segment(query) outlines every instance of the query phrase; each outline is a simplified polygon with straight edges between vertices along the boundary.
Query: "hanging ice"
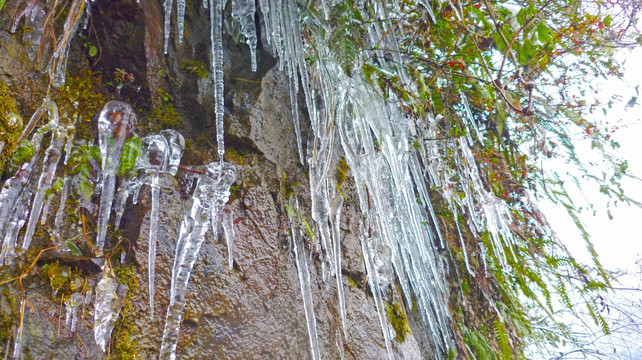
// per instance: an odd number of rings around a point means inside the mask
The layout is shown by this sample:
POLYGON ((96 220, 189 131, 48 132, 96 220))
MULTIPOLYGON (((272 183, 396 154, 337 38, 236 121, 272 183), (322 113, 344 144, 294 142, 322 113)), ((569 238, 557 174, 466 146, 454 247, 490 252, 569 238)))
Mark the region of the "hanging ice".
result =
POLYGON ((193 197, 191 208, 181 225, 172 272, 172 277, 169 302, 159 359, 175 359, 175 355, 187 288, 191 272, 208 228, 212 223, 212 227, 217 237, 218 218, 219 214, 228 200, 230 195, 229 189, 235 178, 235 172, 232 166, 226 163, 215 162, 207 165, 205 173, 197 177, 197 182, 193 197))
POLYGON ((137 120, 133 109, 126 103, 118 101, 110 101, 104 107, 99 117, 98 122, 99 141, 102 164, 102 177, 100 181, 101 193, 96 244, 99 254, 103 249, 114 196, 116 181, 116 176, 120 166, 120 158, 126 138, 133 135, 133 128, 136 124, 137 120))
POLYGON ((125 299, 128 289, 127 285, 119 283, 109 272, 108 266, 105 266, 102 279, 100 280, 95 289, 96 295, 94 306, 94 338, 98 346, 105 352, 113 329, 115 325, 121 309, 125 302, 125 299))
POLYGON ((57 44, 48 67, 50 76, 53 80, 53 85, 57 87, 63 86, 65 82, 65 75, 70 44, 77 30, 79 24, 86 4, 86 0, 73 0, 68 10, 68 14, 64 24, 62 36, 58 39, 57 44))
POLYGON ((143 152, 139 158, 145 164, 138 167, 144 167, 149 173, 152 204, 151 203, 150 222, 148 245, 148 284, 150 311, 150 318, 153 318, 154 310, 154 292, 155 262, 158 220, 160 208, 160 189, 159 180, 160 172, 167 167, 169 152, 167 140, 163 135, 149 135, 142 139, 142 146, 143 152))
POLYGON ((61 157, 64 143, 67 136, 67 131, 66 124, 60 124, 58 109, 54 103, 50 101, 49 123, 52 133, 50 145, 45 152, 45 157, 43 161, 43 169, 37 185, 37 191, 33 201, 28 223, 23 242, 22 249, 27 250, 30 245, 43 208, 46 193, 52 186, 58 163, 61 157))
POLYGON ((223 164, 225 151, 224 146, 224 82, 223 65, 224 61, 223 56, 222 33, 222 13, 225 7, 227 0, 210 0, 211 42, 212 68, 214 75, 215 118, 216 124, 218 154, 220 163, 223 164))
POLYGON ((294 196, 290 198, 288 215, 290 223, 292 247, 294 253, 300 284, 300 289, 303 302, 306 321, 310 344, 310 349, 313 360, 321 360, 318 338, 312 293, 310 285, 310 274, 306 257, 302 241, 299 240, 300 234, 300 226, 295 221, 294 214, 299 212, 298 201, 294 196))
POLYGON ((249 46, 251 55, 251 68, 253 72, 256 72, 257 68, 256 54, 257 40, 256 30, 254 18, 255 14, 255 0, 232 0, 232 16, 236 21, 240 23, 241 29, 241 33, 245 36, 247 45, 249 46))
POLYGON ((233 214, 231 209, 226 208, 222 212, 221 219, 221 223, 223 228, 224 236, 226 241, 228 252, 228 266, 231 271, 233 267, 233 242, 235 237, 234 226, 233 220, 234 220, 233 214))
POLYGON ((82 305, 84 298, 82 294, 77 292, 74 292, 66 303, 66 309, 65 324, 70 325, 70 329, 73 333, 75 331, 78 317, 77 314, 78 308, 82 305))
MULTIPOLYGON (((163 4, 164 10, 164 51, 167 55, 168 50, 170 34, 171 16, 172 12, 172 6, 175 0, 165 0, 163 4)), ((180 44, 183 40, 184 30, 184 23, 185 9, 186 5, 185 0, 177 0, 177 11, 178 33, 178 38, 180 44)))

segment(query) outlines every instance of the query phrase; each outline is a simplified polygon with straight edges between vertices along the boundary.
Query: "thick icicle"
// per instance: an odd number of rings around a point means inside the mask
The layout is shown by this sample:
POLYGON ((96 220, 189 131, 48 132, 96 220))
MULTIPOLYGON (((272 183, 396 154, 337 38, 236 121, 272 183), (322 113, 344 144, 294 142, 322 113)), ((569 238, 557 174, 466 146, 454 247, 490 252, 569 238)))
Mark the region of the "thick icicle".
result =
POLYGON ((102 278, 97 285, 95 290, 96 294, 96 298, 94 306, 94 340, 104 353, 113 329, 115 325, 121 309, 125 302, 125 297, 128 290, 127 285, 119 283, 109 272, 108 266, 105 267, 102 278))
POLYGON ((98 124, 100 150, 102 162, 102 177, 100 181, 101 189, 101 193, 96 244, 99 254, 103 249, 114 196, 116 181, 116 176, 120 166, 120 157, 126 138, 133 135, 133 128, 136 124, 136 116, 131 106, 123 102, 117 101, 110 101, 104 107, 99 117, 98 124))
POLYGON ((318 342, 318 338, 312 293, 310 285, 310 274, 306 257, 302 242, 299 238, 300 232, 300 227, 294 222, 294 211, 298 212, 298 202, 295 197, 291 197, 289 206, 291 211, 288 212, 292 237, 292 249, 294 253, 300 282, 300 287, 304 308, 310 344, 310 349, 313 360, 320 360, 321 356, 318 342))
POLYGON ((257 41, 256 29, 254 19, 256 9, 255 8, 255 0, 232 0, 232 16, 236 21, 240 23, 241 29, 241 33, 245 36, 247 45, 249 46, 251 55, 251 68, 254 73, 257 69, 256 51, 257 41))
POLYGON ((43 161, 43 170, 39 179, 37 187, 37 191, 33 201, 28 223, 23 242, 22 249, 27 250, 30 245, 43 208, 46 193, 52 186, 57 166, 62 154, 63 145, 66 139, 67 133, 66 126, 59 124, 58 107, 51 101, 49 105, 50 109, 49 114, 49 125, 53 132, 50 144, 45 153, 45 157, 43 161))
POLYGON ((230 194, 229 189, 235 178, 235 171, 229 164, 217 162, 207 165, 205 174, 198 176, 196 188, 194 192, 191 208, 181 225, 172 272, 172 276, 170 292, 170 301, 168 308, 159 359, 175 359, 175 355, 179 331, 185 303, 186 292, 192 269, 196 260, 210 223, 217 226, 212 226, 213 230, 217 228, 219 214, 228 200, 230 194))

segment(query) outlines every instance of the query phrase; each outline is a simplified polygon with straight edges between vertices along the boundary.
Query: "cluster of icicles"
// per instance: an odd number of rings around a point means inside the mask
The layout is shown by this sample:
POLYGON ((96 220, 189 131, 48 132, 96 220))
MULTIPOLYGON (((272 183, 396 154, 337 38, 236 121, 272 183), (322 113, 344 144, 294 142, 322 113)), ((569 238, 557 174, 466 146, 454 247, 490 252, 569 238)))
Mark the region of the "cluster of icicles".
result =
MULTIPOLYGON (((132 194, 132 201, 136 205, 142 185, 150 186, 151 202, 148 253, 150 314, 153 318, 155 257, 160 204, 161 199, 159 180, 161 173, 176 175, 185 146, 184 136, 173 130, 166 130, 141 138, 141 152, 135 161, 136 175, 117 178, 125 141, 134 134, 136 115, 128 104, 115 100, 106 104, 99 116, 98 127, 101 162, 96 188, 100 193, 97 234, 94 251, 100 256, 103 252, 110 216, 115 213, 114 225, 118 228, 128 198, 132 194), (117 179, 121 185, 116 189, 117 179)), ((15 255, 21 229, 27 225, 20 247, 22 251, 29 249, 38 223, 45 224, 54 195, 51 191, 60 159, 64 156, 64 165, 80 145, 73 146, 74 137, 73 123, 60 116, 56 104, 51 101, 46 101, 32 116, 29 124, 32 125, 46 117, 49 121, 34 133, 30 140, 34 155, 21 166, 14 176, 6 181, 0 195, 0 237, 2 244, 0 264, 11 263, 15 255), (48 133, 49 142, 44 157, 40 156, 43 140, 48 133), (40 174, 35 170, 41 168, 40 174)), ((171 291, 161 353, 174 354, 190 273, 210 222, 216 236, 218 232, 219 216, 229 198, 229 189, 235 178, 235 170, 228 164, 218 161, 205 166, 204 172, 189 173, 188 177, 193 183, 195 188, 190 208, 181 225, 172 272, 171 291)), ((94 336, 96 342, 104 352, 124 301, 127 287, 116 280, 107 265, 103 263, 103 276, 95 287, 94 318, 94 336)), ((53 238, 59 251, 69 250, 62 241, 61 226, 64 220, 66 203, 72 189, 78 186, 76 179, 65 171, 62 180, 63 184, 54 223, 53 238)), ((91 300, 88 296, 75 291, 68 299, 66 305, 66 322, 75 330, 78 306, 91 300)), ((231 221, 223 221, 224 234, 231 251, 234 233, 231 221)), ((22 328, 16 336, 13 358, 20 359, 22 328)))
MULTIPOLYGON (((448 292, 445 276, 444 244, 428 192, 431 187, 441 192, 457 221, 459 213, 466 214, 467 227, 476 237, 488 232, 493 252, 505 261, 504 246, 512 243, 506 206, 482 185, 470 147, 482 137, 464 99, 462 115, 468 125, 466 137, 438 140, 434 118, 407 119, 393 93, 385 97, 369 85, 358 66, 350 77, 345 74, 328 45, 329 28, 325 28, 332 3, 322 1, 323 11, 318 20, 306 13, 307 21, 317 22, 308 30, 315 54, 307 54, 300 25, 301 17, 295 0, 259 0, 267 44, 278 59, 280 69, 288 75, 294 129, 301 163, 307 163, 309 170, 312 215, 320 241, 314 252, 320 254, 323 278, 327 288, 335 280, 344 341, 349 337, 341 270, 341 232, 339 227, 344 197, 338 193, 334 173, 339 157, 344 156, 354 178, 358 202, 363 216, 359 233, 369 288, 372 292, 389 359, 395 358, 391 330, 385 312, 385 302, 389 300, 391 283, 397 280, 406 303, 416 303, 425 325, 429 329, 436 358, 442 358, 453 342, 449 333, 448 292), (312 131, 306 147, 302 142, 297 97, 301 90, 304 94, 312 131), (419 139, 419 149, 410 148, 411 139, 419 139), (310 65, 305 61, 306 55, 318 59, 310 65)), ((127 195, 137 190, 144 181, 152 188, 150 239, 154 238, 158 207, 158 172, 175 172, 181 142, 167 134, 153 135, 143 143, 149 150, 143 158, 156 158, 149 153, 164 154, 162 162, 150 161, 143 166, 145 177, 121 180, 121 187, 115 195, 117 160, 123 145, 114 139, 127 136, 136 119, 125 103, 111 103, 101 115, 101 137, 102 175, 97 246, 102 249, 110 214, 114 210, 118 224, 127 195), (109 113, 126 115, 126 119, 117 119, 109 113)), ((174 359, 178 334, 189 276, 208 227, 216 233, 222 209, 229 196, 229 187, 234 178, 234 170, 222 161, 208 165, 205 174, 196 176, 197 185, 189 211, 181 225, 172 274, 170 301, 160 354, 160 359, 174 359)), ((32 177, 33 158, 5 185, 2 201, 13 201, 13 207, 2 206, 0 216, 4 238, 14 239, 15 227, 21 227, 30 213, 29 227, 41 216, 42 189, 50 185, 53 172, 43 171, 31 212, 26 208, 32 194, 21 191, 32 177)), ((366 25, 368 47, 374 49, 362 54, 364 59, 376 59, 399 78, 408 91, 414 91, 411 78, 395 64, 401 64, 395 32, 385 5, 373 2, 370 9, 375 19, 366 25)), ((288 200, 292 247, 296 260, 312 358, 321 360, 309 270, 312 252, 305 252, 304 240, 305 231, 298 216, 298 200, 294 197, 288 200)), ((223 69, 222 22, 226 1, 203 0, 202 5, 210 10, 212 51, 211 56, 214 78, 215 114, 219 156, 223 160, 223 69)), ((96 290, 96 340, 104 348, 117 314, 113 294, 118 293, 120 285, 106 272, 96 290)), ((251 52, 252 70, 256 70, 255 2, 251 0, 232 0, 232 18, 239 22, 251 52)), ((53 131, 52 147, 64 141, 64 126, 53 128, 47 125, 34 134, 34 139, 41 138, 44 131, 53 131)), ((165 0, 165 52, 169 48, 171 14, 174 0, 165 0)), ((178 42, 183 38, 185 0, 177 0, 178 42)), ((152 315, 154 244, 150 242, 150 311, 152 315)), ((54 150, 46 152, 44 163, 57 162, 61 155, 54 150)), ((228 227, 224 231, 230 247, 234 229, 228 227)), ((68 308, 72 315, 78 299, 71 298, 68 308)), ((52 106, 45 106, 52 120, 52 106)), ((465 250, 466 244, 460 232, 461 245, 465 250)), ((466 268, 475 277, 465 257, 466 268)), ((31 241, 25 236, 23 248, 31 241)), ((342 354, 343 340, 337 344, 342 354)), ((427 2, 421 2, 432 15, 427 2)), ((16 241, 9 240, 7 250, 16 241)))

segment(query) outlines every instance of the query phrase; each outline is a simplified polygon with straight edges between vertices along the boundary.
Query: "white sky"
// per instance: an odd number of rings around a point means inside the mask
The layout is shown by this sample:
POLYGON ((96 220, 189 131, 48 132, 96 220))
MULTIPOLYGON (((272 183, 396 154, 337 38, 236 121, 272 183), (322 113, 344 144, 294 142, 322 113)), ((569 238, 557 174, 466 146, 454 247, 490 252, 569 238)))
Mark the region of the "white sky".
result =
MULTIPOLYGON (((607 208, 607 199, 596 186, 583 185, 582 192, 569 185, 568 189, 571 196, 578 206, 585 205, 588 201, 594 204, 595 215, 592 210, 581 212, 580 217, 592 239, 593 243, 603 265, 607 270, 625 270, 632 275, 619 278, 619 283, 612 284, 616 288, 633 288, 640 289, 642 282, 640 271, 642 264, 635 262, 642 258, 642 209, 634 205, 630 206, 623 204, 609 208, 613 219, 609 219, 607 208)), ((587 357, 591 359, 642 359, 642 291, 618 290, 604 294, 610 307, 610 312, 602 311, 602 315, 606 317, 614 335, 602 336, 600 329, 589 322, 576 322, 576 330, 586 335, 585 339, 591 348, 602 353, 587 357)), ((622 95, 622 102, 607 113, 608 119, 593 118, 601 122, 608 121, 612 124, 616 123, 621 128, 612 135, 621 145, 617 152, 628 161, 630 173, 642 179, 642 105, 637 105, 626 110, 625 106, 629 99, 636 94, 634 87, 642 83, 642 68, 636 66, 642 56, 642 49, 638 48, 632 52, 618 54, 627 59, 624 82, 612 81, 600 83, 600 91, 605 97, 615 94, 622 95)), ((591 264, 591 259, 579 231, 564 209, 542 200, 540 208, 559 237, 579 260, 586 264, 591 264)), ((642 181, 625 178, 622 184, 627 195, 642 202, 642 181)), ((598 161, 598 152, 592 153, 589 140, 579 140, 574 142, 581 159, 591 158, 598 161)), ((563 169, 564 161, 555 160, 543 165, 550 168, 563 169)), ((567 356, 562 359, 584 359, 583 354, 579 352, 567 356)), ((571 351, 573 347, 553 351, 571 351)))

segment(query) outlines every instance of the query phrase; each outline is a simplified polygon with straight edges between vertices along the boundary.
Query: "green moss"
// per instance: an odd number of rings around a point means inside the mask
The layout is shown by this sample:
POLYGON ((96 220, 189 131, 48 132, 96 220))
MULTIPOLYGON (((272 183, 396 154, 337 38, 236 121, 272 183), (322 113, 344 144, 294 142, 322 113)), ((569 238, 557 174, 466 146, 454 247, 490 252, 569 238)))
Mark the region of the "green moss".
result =
POLYGON ((405 341, 407 335, 410 330, 408 325, 407 318, 400 306, 398 302, 393 304, 388 304, 386 307, 386 311, 390 322, 396 334, 395 339, 401 343, 405 341))
POLYGON ((43 274, 49 281, 49 283, 53 291, 56 293, 66 288, 70 281, 71 275, 71 271, 69 267, 65 266, 61 266, 58 261, 52 263, 46 264, 42 267, 43 274))
POLYGON ((8 91, 6 84, 0 81, 0 141, 4 142, 4 147, 0 155, 0 174, 4 171, 10 157, 18 145, 16 141, 19 137, 22 131, 23 124, 17 120, 16 116, 19 116, 17 106, 15 101, 8 91))
POLYGON ((171 96, 166 92, 159 89, 158 92, 159 101, 160 105, 152 109, 147 123, 149 126, 151 131, 154 132, 168 128, 179 129, 183 126, 182 117, 178 114, 173 105, 171 96))
POLYGON ((58 88, 54 88, 52 96, 58 107, 61 115, 66 114, 70 121, 74 122, 74 127, 76 134, 76 139, 80 139, 93 140, 95 135, 95 127, 92 123, 92 117, 99 112, 105 101, 103 94, 100 92, 103 88, 100 73, 92 71, 88 69, 81 69, 72 75, 70 74, 66 77, 65 86, 58 88))
POLYGON ((237 184, 235 184, 230 187, 230 200, 239 198, 241 194, 242 188, 242 186, 237 184))
POLYGON ((19 316, 17 296, 7 287, 2 288, 2 308, 3 316, 0 317, 0 344, 2 344, 3 349, 7 343, 11 339, 14 325, 18 320, 19 316))
POLYGON ((245 165, 246 163, 247 151, 245 150, 238 150, 234 148, 226 148, 225 151, 224 157, 230 162, 240 165, 245 165))
POLYGON ((340 158, 338 162, 338 164, 334 174, 336 181, 337 181, 336 188, 337 193, 341 193, 342 194, 341 188, 345 182, 347 178, 347 172, 349 171, 349 167, 345 159, 344 158, 340 158))
POLYGON ((348 277, 348 282, 351 287, 356 288, 358 287, 356 283, 352 278, 348 277))
POLYGON ((114 348, 114 359, 125 360, 132 360, 140 358, 137 352, 138 345, 136 340, 133 340, 131 336, 136 330, 133 317, 135 315, 132 306, 132 294, 139 289, 140 285, 134 273, 134 266, 124 264, 114 268, 114 272, 118 280, 128 286, 128 291, 126 296, 125 303, 122 309, 112 335, 112 340, 114 348))
POLYGON ((294 189, 291 183, 289 181, 288 183, 287 175, 284 171, 282 174, 282 190, 284 195, 286 199, 289 199, 294 193, 294 189))
POLYGON ((206 78, 209 74, 209 66, 204 63, 197 60, 185 60, 180 63, 179 69, 184 72, 195 75, 201 78, 206 78))

